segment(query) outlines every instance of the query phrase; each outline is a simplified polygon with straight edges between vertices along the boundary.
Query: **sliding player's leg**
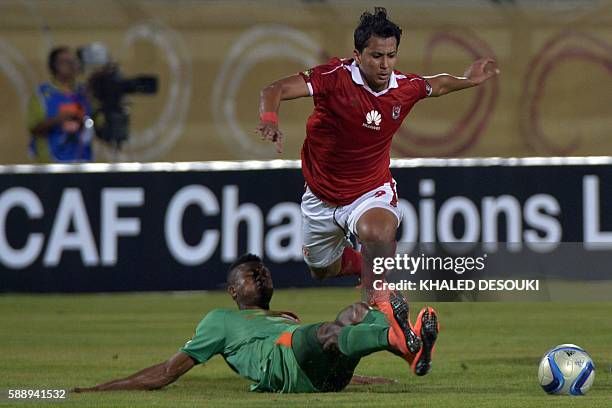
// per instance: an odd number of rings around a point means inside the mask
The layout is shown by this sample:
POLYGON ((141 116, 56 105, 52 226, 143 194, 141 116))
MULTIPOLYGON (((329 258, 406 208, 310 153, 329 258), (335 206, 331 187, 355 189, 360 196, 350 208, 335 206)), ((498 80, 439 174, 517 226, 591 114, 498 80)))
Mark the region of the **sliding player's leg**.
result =
POLYGON ((407 340, 407 336, 398 321, 404 319, 405 304, 394 304, 397 316, 393 316, 391 321, 384 313, 369 306, 364 302, 360 302, 346 308, 337 316, 336 321, 303 326, 294 332, 292 340, 292 348, 298 364, 316 388, 321 391, 339 391, 348 385, 361 358, 377 351, 389 351, 404 358, 411 363, 415 355, 409 352, 408 346, 415 341, 419 344, 418 339, 414 338, 407 340), (413 357, 408 359, 407 354, 413 357))
POLYGON ((348 356, 341 353, 337 346, 337 339, 341 329, 345 324, 349 324, 353 321, 361 321, 370 308, 365 304, 356 304, 344 309, 337 317, 335 321, 301 326, 292 335, 292 348, 298 365, 317 389, 322 392, 339 391, 346 387, 350 382, 355 368, 359 362, 359 357, 348 356))
MULTIPOLYGON (((340 329, 337 338, 338 349, 347 357, 360 358, 377 351, 388 350, 401 357, 409 363, 413 372, 420 376, 427 374, 431 368, 431 361, 439 329, 439 324, 437 314, 433 308, 425 306, 418 315, 414 331, 408 323, 409 306, 401 293, 392 293, 388 302, 384 302, 375 309, 370 309, 360 323, 345 326, 340 329), (418 338, 415 332, 419 334, 418 338)), ((332 344, 331 340, 327 337, 327 343, 332 344)))
POLYGON ((376 351, 389 350, 389 343, 387 339, 389 324, 384 315, 378 311, 371 308, 364 301, 347 307, 340 312, 334 321, 303 326, 297 329, 292 335, 292 349, 299 365, 315 387, 321 391, 339 391, 348 385, 359 362, 361 357, 376 351), (340 338, 343 343, 346 347, 340 345, 340 338))
POLYGON ((338 348, 343 354, 353 357, 362 357, 377 351, 387 350, 401 356, 410 363, 421 347, 421 342, 407 323, 408 306, 403 297, 392 294, 391 301, 384 304, 389 306, 389 310, 370 309, 361 322, 356 324, 344 326, 338 336, 338 348))

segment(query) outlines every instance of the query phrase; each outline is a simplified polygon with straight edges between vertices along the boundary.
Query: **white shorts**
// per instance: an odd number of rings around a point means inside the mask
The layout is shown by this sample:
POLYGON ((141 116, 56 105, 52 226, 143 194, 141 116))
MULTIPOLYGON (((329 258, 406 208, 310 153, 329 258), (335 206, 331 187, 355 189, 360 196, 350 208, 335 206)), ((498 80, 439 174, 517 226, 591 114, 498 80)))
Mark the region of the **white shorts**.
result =
POLYGON ((351 233, 357 237, 356 228, 359 218, 368 210, 372 208, 384 208, 392 212, 397 217, 398 227, 402 217, 397 205, 397 196, 395 179, 364 194, 350 204, 343 206, 335 206, 327 204, 318 198, 307 188, 302 198, 301 206, 302 216, 303 253, 305 262, 312 267, 321 268, 329 266, 341 257, 345 247, 351 246, 349 239, 351 233))

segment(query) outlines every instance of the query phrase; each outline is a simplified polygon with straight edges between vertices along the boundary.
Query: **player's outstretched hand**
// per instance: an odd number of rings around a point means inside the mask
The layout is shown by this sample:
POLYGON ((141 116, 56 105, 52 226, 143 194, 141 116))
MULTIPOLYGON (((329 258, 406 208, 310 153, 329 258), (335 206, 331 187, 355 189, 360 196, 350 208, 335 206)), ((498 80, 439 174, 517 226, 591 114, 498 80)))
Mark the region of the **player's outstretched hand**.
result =
POLYGON ((256 127, 255 132, 260 134, 261 140, 265 140, 273 142, 275 146, 277 153, 282 153, 283 149, 283 140, 284 136, 278 127, 278 124, 270 122, 261 122, 259 126, 256 127))
POLYGON ((353 375, 350 384, 353 385, 360 385, 383 384, 392 384, 397 383, 397 380, 383 377, 375 377, 369 376, 353 375))
POLYGON ((69 390, 69 392, 74 393, 81 393, 97 391, 95 389, 95 387, 76 387, 74 388, 69 390))
POLYGON ((487 57, 476 60, 467 68, 463 76, 471 80, 474 85, 478 85, 482 83, 495 76, 500 74, 500 70, 498 69, 496 61, 494 59, 487 57))

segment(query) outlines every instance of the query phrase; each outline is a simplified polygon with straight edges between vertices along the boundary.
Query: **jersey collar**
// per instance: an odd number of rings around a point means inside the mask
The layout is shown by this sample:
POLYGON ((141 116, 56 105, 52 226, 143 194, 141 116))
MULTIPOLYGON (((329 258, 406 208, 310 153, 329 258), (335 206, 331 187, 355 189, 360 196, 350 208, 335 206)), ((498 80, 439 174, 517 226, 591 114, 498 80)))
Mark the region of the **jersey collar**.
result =
POLYGON ((49 82, 52 86, 62 93, 67 94, 71 94, 76 93, 78 86, 76 82, 74 84, 71 88, 66 88, 63 84, 52 78, 49 82))
POLYGON ((374 91, 367 85, 363 79, 360 71, 358 66, 354 60, 349 67, 351 72, 352 80, 357 84, 363 86, 365 90, 366 90, 375 96, 380 96, 386 93, 391 89, 398 87, 397 79, 395 74, 392 70, 389 80, 388 87, 379 92, 374 91))

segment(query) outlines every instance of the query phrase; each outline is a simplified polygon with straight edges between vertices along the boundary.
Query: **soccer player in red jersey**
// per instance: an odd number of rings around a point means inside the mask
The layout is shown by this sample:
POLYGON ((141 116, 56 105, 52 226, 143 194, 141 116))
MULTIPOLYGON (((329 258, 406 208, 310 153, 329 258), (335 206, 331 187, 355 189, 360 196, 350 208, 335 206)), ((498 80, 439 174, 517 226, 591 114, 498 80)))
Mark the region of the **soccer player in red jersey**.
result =
MULTIPOLYGON (((327 63, 277 81, 262 89, 260 99, 260 123, 256 130, 265 139, 273 142, 278 152, 282 152, 283 135, 278 125, 278 112, 281 101, 310 96, 314 99, 314 111, 307 120, 306 137, 302 150, 302 170, 307 187, 302 199, 304 258, 313 276, 319 279, 352 274, 361 275, 363 288, 370 289, 373 278, 369 268, 362 268, 362 254, 365 266, 371 265, 373 258, 395 254, 395 237, 401 218, 397 205, 396 184, 389 169, 392 138, 416 102, 427 97, 435 97, 479 85, 499 73, 492 58, 482 58, 472 63, 461 78, 446 73, 427 77, 394 70, 402 30, 387 18, 386 9, 377 7, 374 12, 364 12, 354 33, 354 50, 352 59, 333 58, 327 63), (347 238, 352 232, 362 244, 361 254, 352 248, 347 238)), ((371 291, 369 300, 383 308, 388 308, 388 294, 382 294, 383 298, 371 291)), ((431 338, 417 332, 423 338, 424 352, 430 354, 437 333, 432 333, 431 338)), ((427 321, 418 321, 416 327, 428 327, 427 321)))

